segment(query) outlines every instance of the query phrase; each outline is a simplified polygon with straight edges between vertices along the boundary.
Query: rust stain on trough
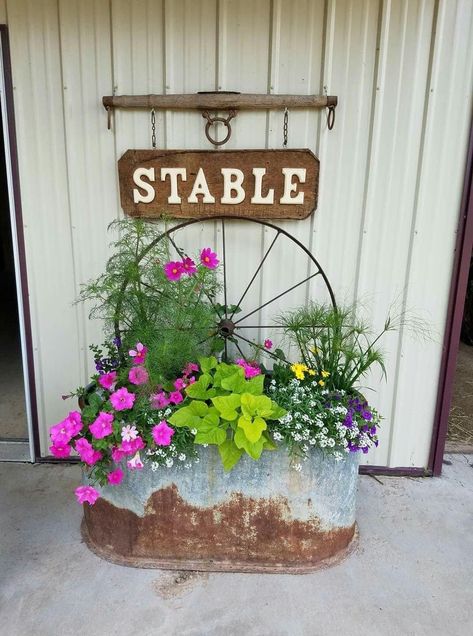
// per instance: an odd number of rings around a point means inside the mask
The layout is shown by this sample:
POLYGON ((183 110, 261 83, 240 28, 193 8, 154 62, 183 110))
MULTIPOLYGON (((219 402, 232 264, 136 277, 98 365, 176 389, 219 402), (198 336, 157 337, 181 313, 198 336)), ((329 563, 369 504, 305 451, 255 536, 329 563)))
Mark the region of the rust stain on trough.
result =
POLYGON ((195 570, 204 565, 203 569, 257 570, 262 568, 284 570, 309 568, 344 551, 349 545, 355 535, 355 524, 349 527, 324 530, 316 516, 306 520, 292 519, 287 498, 281 497, 254 499, 235 492, 226 502, 205 508, 198 507, 183 500, 175 484, 154 492, 147 502, 145 513, 142 517, 127 509, 116 507, 104 499, 99 499, 93 507, 84 506, 85 524, 84 533, 89 546, 100 555, 123 564, 162 567, 165 562, 171 567, 183 567, 182 563, 193 562, 195 570), (218 563, 231 565, 219 567, 218 563))

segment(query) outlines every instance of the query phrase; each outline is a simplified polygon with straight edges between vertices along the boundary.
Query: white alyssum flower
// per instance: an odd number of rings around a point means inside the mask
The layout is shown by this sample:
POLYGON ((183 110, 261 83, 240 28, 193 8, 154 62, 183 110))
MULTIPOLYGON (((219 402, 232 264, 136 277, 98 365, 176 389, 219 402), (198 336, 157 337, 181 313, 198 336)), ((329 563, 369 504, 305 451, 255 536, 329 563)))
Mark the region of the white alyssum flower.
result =
POLYGON ((174 462, 172 458, 167 458, 165 463, 166 465, 166 467, 171 468, 173 466, 174 462))

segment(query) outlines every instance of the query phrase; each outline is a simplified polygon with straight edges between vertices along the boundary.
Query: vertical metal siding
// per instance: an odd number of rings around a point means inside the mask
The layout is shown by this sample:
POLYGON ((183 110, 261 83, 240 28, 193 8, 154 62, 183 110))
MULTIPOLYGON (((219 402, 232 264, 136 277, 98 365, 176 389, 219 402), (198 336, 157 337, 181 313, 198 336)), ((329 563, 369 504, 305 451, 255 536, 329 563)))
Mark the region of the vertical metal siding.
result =
MULTIPOLYGON (((388 336, 388 385, 373 376, 371 383, 378 391, 374 401, 385 416, 381 447, 366 458, 367 463, 394 466, 426 466, 430 439, 472 97, 473 47, 473 6, 469 0, 295 0, 289 4, 280 0, 84 0, 6 0, 6 18, 10 29, 23 204, 43 453, 47 454, 47 427, 64 413, 58 396, 87 378, 89 342, 99 339, 98 326, 88 322, 85 308, 71 304, 82 282, 100 271, 107 255, 106 225, 119 215, 116 161, 127 148, 150 147, 149 113, 116 111, 112 133, 106 130, 106 118, 99 99, 105 94, 213 91, 327 93, 339 95, 335 129, 328 132, 324 112, 292 112, 289 116, 289 147, 309 147, 321 160, 319 204, 315 217, 301 222, 288 221, 281 224, 312 249, 328 275, 339 301, 364 300, 377 327, 382 324, 391 301, 424 312, 437 336, 427 344, 403 332, 388 336)), ((240 113, 232 124, 234 132, 228 148, 282 147, 282 112, 240 113)), ((200 113, 157 113, 158 146, 170 148, 207 148, 200 113)), ((263 302, 306 276, 305 263, 294 252, 282 263, 275 259, 255 286, 254 297, 263 302)), ((273 236, 240 223, 233 238, 244 252, 262 257, 273 236)), ((253 272, 251 260, 228 254, 229 283, 238 297, 253 272)), ((195 226, 195 243, 221 246, 221 225, 195 226)), ((323 293, 319 282, 305 285, 288 296, 289 305, 323 293)), ((282 301, 261 312, 262 323, 285 307, 282 301)))

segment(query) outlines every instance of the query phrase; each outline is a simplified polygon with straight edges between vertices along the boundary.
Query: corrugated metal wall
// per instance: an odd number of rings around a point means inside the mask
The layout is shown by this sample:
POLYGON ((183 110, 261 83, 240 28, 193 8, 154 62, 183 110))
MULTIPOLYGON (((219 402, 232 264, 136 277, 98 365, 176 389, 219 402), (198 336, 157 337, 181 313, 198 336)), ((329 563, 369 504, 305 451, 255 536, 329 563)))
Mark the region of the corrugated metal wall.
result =
MULTIPOLYGON (((62 416, 65 408, 59 396, 87 379, 89 341, 100 341, 99 326, 88 322, 86 308, 72 305, 81 282, 101 271, 107 255, 106 227, 119 213, 116 161, 126 149, 150 147, 149 114, 117 111, 113 132, 108 132, 101 97, 106 94, 165 93, 223 89, 245 92, 320 93, 339 95, 335 129, 328 132, 324 112, 292 112, 289 119, 289 147, 310 147, 321 160, 319 207, 313 219, 282 224, 313 251, 328 275, 339 300, 363 299, 371 309, 375 323, 380 326, 393 299, 421 312, 431 322, 434 340, 426 344, 401 331, 387 338, 389 383, 373 378, 377 405, 386 417, 379 449, 367 457, 367 463, 394 466, 426 466, 429 448, 472 99, 473 33, 473 3, 469 0, 259 0, 7 0, 0 5, 10 30, 19 159, 42 445, 46 453, 48 425, 62 416)), ((281 147, 282 112, 239 113, 228 148, 281 147)), ((170 148, 207 148, 200 113, 167 113, 158 117, 158 146, 170 148)), ((294 279, 292 269, 299 263, 289 254, 265 274, 256 292, 263 300, 294 279)), ((269 236, 240 225, 235 235, 236 244, 248 254, 263 255, 269 236)), ((219 228, 201 232, 197 242, 220 242, 219 228)), ((243 278, 246 259, 231 276, 243 278)))

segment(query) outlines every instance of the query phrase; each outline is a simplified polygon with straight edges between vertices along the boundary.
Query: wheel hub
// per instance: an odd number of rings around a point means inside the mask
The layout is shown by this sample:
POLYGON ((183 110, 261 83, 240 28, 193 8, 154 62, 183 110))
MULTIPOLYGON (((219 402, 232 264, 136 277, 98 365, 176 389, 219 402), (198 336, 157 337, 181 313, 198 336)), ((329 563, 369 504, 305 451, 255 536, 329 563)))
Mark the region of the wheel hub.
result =
POLYGON ((225 338, 231 337, 233 335, 235 328, 235 323, 229 319, 223 319, 218 323, 217 327, 219 335, 225 338))

